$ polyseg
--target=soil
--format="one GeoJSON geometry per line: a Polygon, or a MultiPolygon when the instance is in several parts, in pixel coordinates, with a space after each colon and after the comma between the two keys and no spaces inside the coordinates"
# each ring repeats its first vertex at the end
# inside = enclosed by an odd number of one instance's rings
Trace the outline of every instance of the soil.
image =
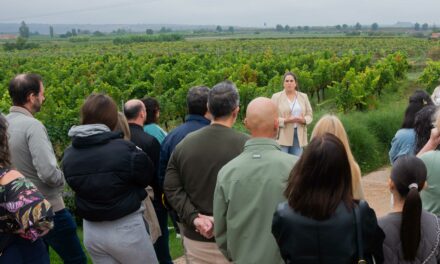
{"type": "MultiPolygon", "coordinates": [[[[388,180],[390,173],[390,167],[386,167],[368,174],[362,177],[362,184],[366,200],[370,206],[374,209],[378,218],[385,215],[390,212],[390,193],[388,187],[388,180]]],[[[185,264],[185,261],[183,257],[181,257],[175,260],[174,259],[174,264],[185,264]]]]}

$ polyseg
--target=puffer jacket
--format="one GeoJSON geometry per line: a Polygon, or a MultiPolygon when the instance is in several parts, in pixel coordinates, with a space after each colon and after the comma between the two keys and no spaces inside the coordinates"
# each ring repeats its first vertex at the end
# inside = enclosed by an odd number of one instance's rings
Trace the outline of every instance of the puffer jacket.
{"type": "Polygon", "coordinates": [[[142,201],[147,195],[145,188],[152,182],[154,173],[154,166],[146,154],[132,143],[123,139],[122,132],[111,132],[107,126],[98,124],[73,127],[68,133],[72,138],[72,145],[66,149],[62,161],[62,167],[67,183],[75,193],[76,208],[78,215],[89,221],[112,221],[127,215],[139,209],[142,201]]]}
{"type": "MultiPolygon", "coordinates": [[[[326,220],[320,221],[306,217],[295,211],[285,202],[278,205],[277,211],[275,212],[272,227],[272,232],[280,249],[281,255],[286,263],[317,264],[346,264],[357,263],[358,257],[356,230],[353,213],[341,202],[332,217],[326,220]]],[[[384,238],[383,232],[377,224],[377,220],[374,212],[367,204],[366,208],[361,209],[361,220],[364,256],[368,263],[372,263],[373,255],[376,263],[383,263],[383,258],[382,245],[384,238]]]]}

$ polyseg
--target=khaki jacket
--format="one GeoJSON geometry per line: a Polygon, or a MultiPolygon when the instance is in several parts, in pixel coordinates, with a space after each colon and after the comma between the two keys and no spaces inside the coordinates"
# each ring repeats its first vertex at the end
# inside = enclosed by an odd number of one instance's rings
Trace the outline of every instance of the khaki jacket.
{"type": "MultiPolygon", "coordinates": [[[[294,124],[292,123],[285,124],[284,122],[285,118],[290,116],[291,109],[290,108],[288,98],[284,90],[274,94],[271,99],[274,102],[278,109],[279,119],[279,134],[277,142],[283,146],[292,146],[293,142],[294,124]]],[[[311,123],[313,119],[313,115],[312,110],[307,94],[298,92],[298,102],[301,107],[306,123],[307,124],[297,124],[298,138],[300,147],[304,147],[308,144],[307,137],[307,125],[311,123]]]]}

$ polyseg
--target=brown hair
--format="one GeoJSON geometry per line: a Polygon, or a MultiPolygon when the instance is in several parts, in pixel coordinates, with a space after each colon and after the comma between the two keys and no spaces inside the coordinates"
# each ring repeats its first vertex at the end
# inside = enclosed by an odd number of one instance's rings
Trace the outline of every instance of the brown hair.
{"type": "Polygon", "coordinates": [[[349,210],[353,205],[350,167],[346,151],[341,141],[335,136],[326,132],[325,134],[314,138],[307,147],[301,157],[292,170],[289,177],[286,189],[284,193],[287,198],[289,204],[294,210],[307,217],[317,220],[324,220],[330,218],[342,201],[349,210]]]}
{"type": "Polygon", "coordinates": [[[8,140],[7,127],[7,121],[5,117],[1,114],[0,115],[0,166],[4,168],[6,167],[6,168],[11,166],[10,155],[8,140]]]}
{"type": "Polygon", "coordinates": [[[112,130],[114,130],[116,126],[118,119],[118,111],[117,106],[113,99],[109,96],[102,93],[95,94],[91,94],[86,100],[81,108],[81,125],[90,124],[104,124],[112,130]]]}
{"type": "Polygon", "coordinates": [[[402,214],[402,219],[400,231],[400,237],[402,244],[403,256],[405,260],[410,261],[415,260],[421,237],[421,224],[422,202],[419,193],[424,187],[427,175],[427,169],[423,161],[415,156],[406,155],[400,157],[394,162],[390,177],[400,196],[405,199],[402,214]],[[414,183],[418,186],[409,186],[414,183]]]}
{"type": "Polygon", "coordinates": [[[116,126],[114,130],[123,132],[124,136],[124,139],[129,141],[131,137],[131,133],[130,132],[128,123],[124,113],[120,112],[118,112],[118,121],[116,126]]]}

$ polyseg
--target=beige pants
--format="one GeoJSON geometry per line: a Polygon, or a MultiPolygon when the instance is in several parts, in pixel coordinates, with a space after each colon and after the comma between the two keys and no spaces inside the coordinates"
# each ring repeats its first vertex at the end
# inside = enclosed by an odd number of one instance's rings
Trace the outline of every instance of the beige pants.
{"type": "Polygon", "coordinates": [[[186,260],[188,264],[231,264],[224,256],[218,248],[217,244],[214,242],[203,242],[192,240],[186,237],[182,236],[185,250],[185,254],[186,260]]]}

